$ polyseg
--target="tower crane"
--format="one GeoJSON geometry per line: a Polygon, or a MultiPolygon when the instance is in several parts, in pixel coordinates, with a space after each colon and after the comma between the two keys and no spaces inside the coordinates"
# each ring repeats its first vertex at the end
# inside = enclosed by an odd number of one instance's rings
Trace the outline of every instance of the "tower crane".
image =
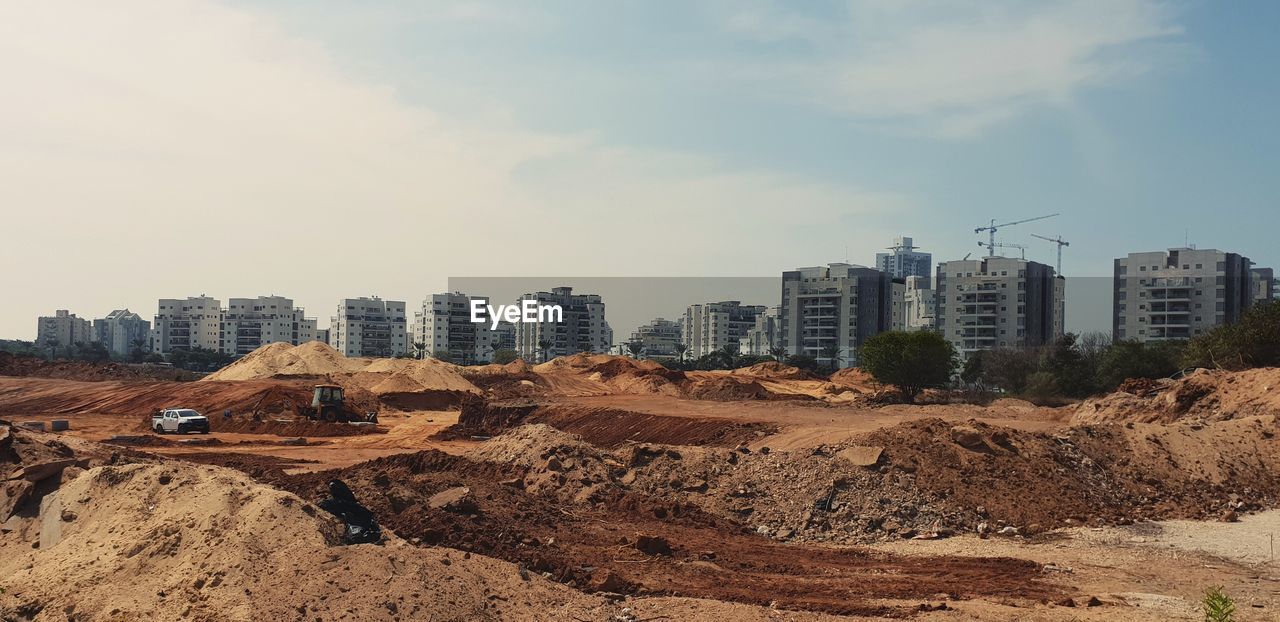
{"type": "Polygon", "coordinates": [[[989,247],[989,257],[995,256],[995,248],[1015,248],[1021,250],[1021,258],[1025,261],[1025,255],[1026,245],[1013,243],[990,243],[979,241],[977,245],[989,247]]]}
{"type": "Polygon", "coordinates": [[[1001,228],[1045,219],[1058,216],[1059,213],[1052,214],[1021,220],[999,224],[993,218],[988,226],[975,228],[975,233],[980,233],[986,230],[989,234],[989,242],[983,246],[988,246],[989,252],[989,256],[994,256],[997,247],[996,240],[996,231],[1001,228]]]}
{"type": "Polygon", "coordinates": [[[1060,235],[1055,238],[1051,238],[1046,236],[1042,236],[1037,234],[1030,234],[1034,237],[1057,244],[1057,259],[1056,270],[1058,275],[1062,275],[1062,247],[1071,245],[1070,243],[1062,239],[1060,235]]]}

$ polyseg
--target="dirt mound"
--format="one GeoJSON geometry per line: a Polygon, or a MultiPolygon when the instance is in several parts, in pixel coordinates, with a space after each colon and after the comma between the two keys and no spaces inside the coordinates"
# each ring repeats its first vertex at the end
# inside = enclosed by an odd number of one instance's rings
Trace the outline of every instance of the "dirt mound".
{"type": "Polygon", "coordinates": [[[1260,368],[1242,371],[1230,371],[1201,369],[1175,381],[1128,381],[1116,392],[1102,397],[1089,399],[1077,406],[1072,421],[1076,423],[1120,422],[1156,422],[1167,423],[1185,419],[1216,421],[1262,415],[1280,415],[1280,368],[1260,368]]]}
{"type": "Polygon", "coordinates": [[[32,517],[39,508],[42,499],[67,481],[73,479],[86,469],[107,464],[120,464],[144,458],[134,452],[118,450],[74,438],[36,432],[11,426],[8,422],[0,421],[0,523],[12,529],[13,523],[5,524],[12,515],[20,519],[32,517]]]}
{"type": "Polygon", "coordinates": [[[699,379],[686,388],[686,396],[693,399],[724,401],[763,400],[776,399],[776,395],[768,390],[758,381],[724,375],[703,379],[699,379]]]}
{"type": "MultiPolygon", "coordinates": [[[[915,606],[882,602],[886,598],[927,598],[944,591],[960,599],[995,593],[1015,600],[1047,597],[1053,591],[1039,582],[1036,565],[1012,559],[921,557],[902,558],[870,552],[817,548],[803,549],[773,543],[692,506],[609,489],[590,502],[568,505],[556,494],[539,494],[525,488],[526,468],[481,462],[430,451],[379,459],[337,471],[288,475],[277,469],[260,469],[256,475],[307,498],[318,498],[329,478],[342,477],[388,528],[411,541],[459,548],[516,562],[529,570],[582,589],[653,595],[687,594],[742,603],[769,604],[785,609],[900,616],[909,613],[915,606]]],[[[521,447],[556,449],[555,459],[577,444],[570,439],[541,428],[501,442],[489,451],[501,457],[521,447]]]]}
{"type": "Polygon", "coordinates": [[[190,381],[198,378],[195,373],[169,366],[148,364],[127,364],[111,362],[95,363],[84,361],[68,361],[64,360],[48,361],[38,357],[14,355],[7,352],[0,352],[0,376],[59,378],[63,379],[87,381],[122,380],[153,380],[190,381]]]}
{"type": "Polygon", "coordinates": [[[576,435],[599,447],[615,447],[625,443],[660,443],[678,445],[700,445],[733,446],[776,432],[776,428],[767,424],[738,422],[724,419],[674,417],[606,408],[560,404],[540,404],[529,402],[491,402],[474,400],[464,403],[457,423],[436,436],[443,439],[497,436],[521,425],[540,423],[576,435]]]}
{"type": "Polygon", "coordinates": [[[214,431],[250,434],[265,434],[284,437],[332,437],[361,436],[371,434],[384,434],[388,431],[385,427],[373,425],[356,425],[305,420],[296,421],[267,419],[255,421],[247,416],[226,421],[220,421],[216,418],[210,418],[214,431]]]}
{"type": "Polygon", "coordinates": [[[580,502],[596,498],[602,487],[606,487],[622,473],[622,464],[611,455],[586,442],[579,436],[561,431],[544,424],[531,424],[521,426],[489,440],[467,453],[469,458],[490,463],[512,465],[526,469],[522,485],[531,493],[559,492],[580,502]]]}
{"type": "Polygon", "coordinates": [[[228,366],[206,377],[201,381],[254,380],[295,377],[324,378],[348,388],[366,391],[376,396],[390,396],[385,401],[390,405],[406,409],[423,409],[455,405],[466,395],[480,393],[479,389],[464,377],[458,366],[437,360],[348,358],[322,342],[314,341],[297,346],[281,343],[263,346],[228,366]]]}
{"type": "Polygon", "coordinates": [[[194,620],[397,619],[540,619],[564,616],[604,617],[600,602],[538,577],[524,578],[514,565],[442,549],[417,549],[392,536],[387,545],[334,546],[339,527],[328,515],[293,495],[252,482],[245,475],[229,470],[177,462],[93,469],[74,479],[46,500],[45,506],[22,536],[4,538],[0,567],[6,590],[0,612],[7,619],[190,619],[194,620]]]}
{"type": "Polygon", "coordinates": [[[871,374],[860,368],[843,368],[832,373],[829,378],[830,383],[843,387],[855,388],[870,392],[873,392],[882,388],[882,384],[875,380],[871,374]]]}
{"type": "Polygon", "coordinates": [[[816,376],[805,370],[776,361],[767,361],[734,370],[730,373],[737,375],[743,375],[760,378],[791,380],[809,380],[816,379],[816,376]]]}

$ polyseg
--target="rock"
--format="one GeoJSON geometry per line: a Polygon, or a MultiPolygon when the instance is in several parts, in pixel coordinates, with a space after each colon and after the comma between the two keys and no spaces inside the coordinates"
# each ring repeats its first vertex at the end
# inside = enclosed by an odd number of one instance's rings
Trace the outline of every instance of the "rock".
{"type": "Polygon", "coordinates": [[[478,507],[469,487],[455,487],[436,494],[428,499],[428,507],[435,509],[441,509],[452,512],[470,514],[478,511],[478,507]]]}
{"type": "Polygon", "coordinates": [[[307,445],[307,440],[303,437],[287,439],[280,441],[280,444],[284,445],[295,446],[303,446],[307,445]]]}
{"type": "Polygon", "coordinates": [[[638,535],[635,542],[632,546],[636,549],[647,555],[656,556],[673,556],[673,551],[668,541],[660,536],[638,535]]]}
{"type": "Polygon", "coordinates": [[[1227,510],[1220,515],[1220,522],[1238,522],[1238,514],[1233,510],[1227,510]]]}
{"type": "Polygon", "coordinates": [[[601,574],[593,576],[589,582],[589,586],[592,590],[620,595],[631,591],[634,586],[610,570],[601,574]]]}
{"type": "Polygon", "coordinates": [[[10,428],[7,426],[0,426],[0,451],[7,450],[12,443],[13,437],[10,428]]]}
{"type": "Polygon", "coordinates": [[[633,468],[623,475],[618,481],[622,484],[628,486],[632,484],[636,481],[637,475],[636,471],[633,468]]]}
{"type": "Polygon", "coordinates": [[[990,526],[985,522],[981,522],[977,524],[976,529],[977,535],[981,538],[987,538],[990,533],[990,526]]]}
{"type": "Polygon", "coordinates": [[[1017,527],[1011,526],[1006,526],[997,531],[997,535],[1006,536],[1015,536],[1019,535],[1019,531],[1017,527]]]}
{"type": "Polygon", "coordinates": [[[706,491],[708,488],[708,483],[704,480],[698,478],[687,483],[683,488],[684,491],[701,493],[706,491]]]}
{"type": "Polygon", "coordinates": [[[29,499],[35,484],[25,480],[14,480],[0,484],[0,522],[6,521],[11,516],[29,499]]]}
{"type": "Polygon", "coordinates": [[[547,459],[547,461],[545,465],[545,469],[549,471],[558,472],[562,470],[563,466],[561,462],[554,456],[547,459]]]}
{"type": "Polygon", "coordinates": [[[981,432],[977,429],[968,425],[959,425],[951,427],[951,437],[954,442],[968,449],[976,449],[985,447],[985,441],[981,432]]]}
{"type": "Polygon", "coordinates": [[[790,539],[794,535],[794,531],[788,528],[784,528],[779,530],[774,534],[774,538],[778,540],[783,540],[790,539]]]}
{"type": "Polygon", "coordinates": [[[11,477],[16,478],[21,478],[31,482],[39,482],[47,478],[61,473],[64,468],[76,465],[76,460],[72,459],[63,459],[59,460],[53,460],[24,466],[11,477]]]}
{"type": "Polygon", "coordinates": [[[883,447],[877,446],[854,445],[841,450],[835,454],[835,457],[847,461],[855,466],[866,467],[870,467],[874,466],[879,462],[883,452],[883,447]]]}

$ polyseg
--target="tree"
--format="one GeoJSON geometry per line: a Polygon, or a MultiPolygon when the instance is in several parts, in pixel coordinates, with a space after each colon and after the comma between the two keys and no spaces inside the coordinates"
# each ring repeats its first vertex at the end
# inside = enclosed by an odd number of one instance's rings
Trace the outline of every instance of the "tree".
{"type": "Polygon", "coordinates": [[[795,354],[787,357],[785,362],[789,365],[806,371],[815,372],[819,367],[817,359],[811,355],[805,354],[795,354]]]}
{"type": "Polygon", "coordinates": [[[1111,390],[1117,387],[1125,380],[1131,378],[1148,378],[1153,379],[1169,377],[1181,369],[1181,361],[1186,346],[1183,342],[1172,341],[1144,343],[1136,341],[1120,341],[1112,344],[1102,356],[1099,362],[1096,376],[1098,385],[1103,390],[1111,390]]]}
{"type": "Polygon", "coordinates": [[[441,349],[440,350],[436,350],[432,353],[432,357],[443,362],[453,362],[453,358],[451,353],[447,350],[441,349]]]}
{"type": "Polygon", "coordinates": [[[639,358],[645,349],[643,343],[637,340],[626,342],[626,347],[633,358],[639,358]]]}
{"type": "Polygon", "coordinates": [[[412,347],[414,351],[414,359],[422,360],[425,356],[427,345],[425,342],[420,342],[416,341],[412,343],[412,347]]]}
{"type": "Polygon", "coordinates": [[[193,371],[214,371],[231,363],[235,359],[232,355],[198,346],[189,349],[175,350],[169,353],[169,362],[176,367],[193,371]]]}
{"type": "Polygon", "coordinates": [[[982,384],[1016,394],[1022,393],[1026,388],[1029,376],[1038,371],[1039,361],[1038,353],[1031,349],[998,349],[988,351],[983,355],[981,379],[982,384]]]}
{"type": "Polygon", "coordinates": [[[551,341],[544,339],[538,341],[538,346],[542,356],[542,362],[548,362],[550,355],[550,350],[553,344],[551,341]]]}
{"type": "Polygon", "coordinates": [[[844,358],[841,354],[842,350],[839,345],[835,343],[823,345],[820,349],[820,359],[826,359],[832,371],[839,369],[840,365],[844,358]]]}
{"type": "Polygon", "coordinates": [[[787,356],[787,352],[786,348],[779,346],[773,346],[768,349],[768,354],[775,360],[781,362],[785,360],[787,356]]]}
{"type": "Polygon", "coordinates": [[[965,361],[962,369],[960,373],[960,379],[967,384],[971,385],[976,384],[981,386],[983,377],[984,365],[985,358],[987,351],[983,350],[979,350],[971,353],[965,361]]]}
{"type": "Polygon", "coordinates": [[[914,402],[916,397],[924,388],[944,386],[950,379],[957,365],[957,356],[953,345],[939,334],[927,331],[906,332],[902,331],[891,331],[878,334],[867,340],[861,348],[859,359],[863,368],[881,382],[897,386],[908,403],[914,402]]]}
{"type": "Polygon", "coordinates": [[[513,362],[519,358],[518,354],[515,350],[509,349],[498,349],[494,351],[492,359],[494,363],[500,364],[504,365],[513,362]]]}
{"type": "Polygon", "coordinates": [[[680,362],[683,363],[685,360],[685,355],[689,349],[689,345],[682,343],[678,342],[672,347],[678,356],[680,362]]]}
{"type": "MultiPolygon", "coordinates": [[[[1055,341],[1053,345],[1042,352],[1039,368],[1040,372],[1049,374],[1053,380],[1052,385],[1056,394],[1072,397],[1084,397],[1092,394],[1097,390],[1095,360],[1085,357],[1077,345],[1077,336],[1071,333],[1067,333],[1055,341]]],[[[1049,384],[1042,381],[1038,387],[1042,391],[1048,388],[1049,384]]]]}
{"type": "Polygon", "coordinates": [[[1219,326],[1207,333],[1192,339],[1188,344],[1184,360],[1186,366],[1238,369],[1257,367],[1280,366],[1280,303],[1269,301],[1251,306],[1242,316],[1238,323],[1219,326]]]}
{"type": "Polygon", "coordinates": [[[130,356],[130,360],[134,362],[141,362],[146,358],[147,340],[144,338],[139,337],[134,339],[130,342],[131,347],[130,356]]]}

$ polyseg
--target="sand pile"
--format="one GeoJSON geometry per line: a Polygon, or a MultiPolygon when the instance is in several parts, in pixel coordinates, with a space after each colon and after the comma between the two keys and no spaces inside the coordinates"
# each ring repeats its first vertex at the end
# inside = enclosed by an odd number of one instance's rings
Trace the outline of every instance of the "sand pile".
{"type": "Polygon", "coordinates": [[[464,396],[479,394],[480,390],[463,376],[458,366],[436,360],[348,358],[322,342],[313,341],[295,347],[281,343],[269,344],[258,349],[219,371],[204,377],[202,381],[244,380],[297,377],[322,378],[342,385],[350,390],[366,391],[378,397],[383,403],[403,409],[435,409],[457,404],[464,396]]]}
{"type": "Polygon", "coordinates": [[[1116,422],[1171,422],[1183,419],[1214,421],[1261,415],[1280,415],[1280,368],[1261,368],[1242,371],[1229,371],[1200,369],[1176,381],[1126,382],[1118,391],[1102,397],[1089,399],[1077,406],[1072,421],[1076,423],[1116,422]]]}
{"type": "Polygon", "coordinates": [[[736,375],[744,375],[759,378],[781,379],[788,380],[808,380],[815,379],[814,375],[802,369],[776,361],[765,361],[748,367],[737,369],[730,372],[736,375]]]}
{"type": "Polygon", "coordinates": [[[610,454],[584,441],[577,435],[566,433],[544,424],[532,424],[521,426],[489,440],[467,453],[468,458],[491,463],[513,465],[526,469],[522,485],[531,493],[559,493],[580,502],[598,498],[602,488],[608,486],[621,472],[622,464],[610,454]]]}
{"type": "Polygon", "coordinates": [[[28,528],[0,539],[0,576],[4,576],[6,592],[0,599],[0,616],[10,619],[310,620],[319,619],[395,620],[432,618],[437,620],[582,618],[600,619],[605,615],[600,602],[533,575],[523,580],[515,565],[443,549],[415,549],[393,535],[387,545],[334,546],[339,527],[326,514],[291,494],[257,484],[239,472],[184,463],[97,468],[84,473],[48,497],[28,528]]]}

